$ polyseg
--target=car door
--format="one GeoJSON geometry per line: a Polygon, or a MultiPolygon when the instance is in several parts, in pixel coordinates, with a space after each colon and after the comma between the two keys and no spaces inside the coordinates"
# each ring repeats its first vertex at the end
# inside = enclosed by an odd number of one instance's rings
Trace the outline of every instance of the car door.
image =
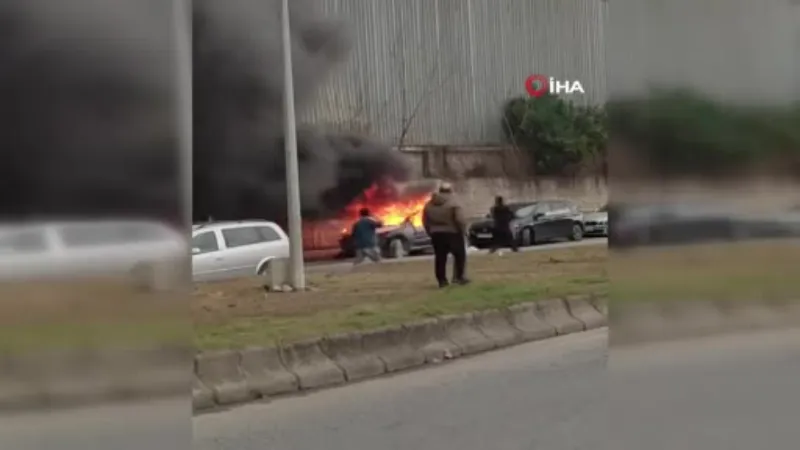
{"type": "Polygon", "coordinates": [[[533,207],[532,215],[533,217],[535,234],[539,241],[552,239],[554,235],[554,231],[551,216],[551,208],[549,203],[545,202],[540,202],[533,207]]]}
{"type": "Polygon", "coordinates": [[[64,269],[53,256],[52,247],[47,236],[45,227],[16,227],[12,229],[0,231],[0,279],[7,281],[26,278],[33,278],[58,272],[64,269]]]}
{"type": "Polygon", "coordinates": [[[561,201],[553,202],[551,208],[551,221],[553,228],[553,238],[563,238],[571,236],[573,226],[577,212],[577,207],[573,207],[569,202],[561,201]]]}
{"type": "Polygon", "coordinates": [[[262,239],[261,243],[253,246],[258,260],[256,264],[268,257],[273,258],[288,258],[290,251],[288,238],[282,230],[275,225],[270,224],[266,224],[257,227],[262,239]]]}
{"type": "Polygon", "coordinates": [[[58,249],[63,258],[74,268],[88,274],[111,273],[124,273],[130,270],[133,265],[129,261],[130,255],[140,249],[142,245],[125,246],[125,222],[79,222],[56,227],[55,232],[59,239],[58,249]]]}
{"type": "Polygon", "coordinates": [[[411,230],[413,247],[418,248],[427,247],[431,245],[431,238],[424,229],[424,227],[420,225],[419,226],[415,225],[410,221],[408,221],[406,226],[409,227],[410,232],[411,230]]]}
{"type": "Polygon", "coordinates": [[[225,272],[225,260],[220,243],[220,236],[217,230],[205,230],[195,232],[192,238],[192,264],[193,278],[198,281],[213,278],[225,272]]]}
{"type": "Polygon", "coordinates": [[[247,276],[253,275],[258,264],[264,257],[268,255],[268,249],[264,246],[265,240],[260,230],[261,226],[248,225],[250,226],[238,226],[225,228],[221,229],[221,232],[225,249],[226,269],[226,276],[234,277],[247,276]]]}

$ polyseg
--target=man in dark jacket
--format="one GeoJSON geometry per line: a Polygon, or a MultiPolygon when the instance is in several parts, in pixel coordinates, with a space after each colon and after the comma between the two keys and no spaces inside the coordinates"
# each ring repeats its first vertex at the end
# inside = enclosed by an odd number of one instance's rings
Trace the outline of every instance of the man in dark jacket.
{"type": "Polygon", "coordinates": [[[506,205],[502,196],[495,197],[495,204],[491,210],[491,214],[493,221],[493,242],[489,253],[495,253],[498,249],[505,248],[511,248],[514,252],[518,252],[518,248],[516,240],[511,229],[511,223],[515,217],[514,212],[506,205]]]}
{"type": "Polygon", "coordinates": [[[354,262],[354,266],[360,264],[367,258],[375,262],[380,262],[380,253],[378,249],[377,234],[377,229],[383,225],[376,219],[371,217],[369,209],[363,207],[359,213],[360,217],[355,223],[352,228],[351,235],[354,244],[356,256],[354,262]]]}
{"type": "Polygon", "coordinates": [[[440,287],[444,287],[449,285],[446,272],[447,261],[448,255],[452,254],[454,258],[454,268],[453,283],[465,285],[470,281],[465,277],[466,259],[466,222],[464,218],[462,209],[452,197],[452,187],[448,184],[443,184],[424,207],[423,214],[423,225],[431,240],[435,255],[435,275],[440,287]]]}

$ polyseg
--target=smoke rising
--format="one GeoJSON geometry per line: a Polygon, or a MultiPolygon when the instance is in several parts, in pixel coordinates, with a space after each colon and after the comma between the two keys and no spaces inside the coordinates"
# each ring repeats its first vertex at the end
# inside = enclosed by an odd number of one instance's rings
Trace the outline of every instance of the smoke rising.
{"type": "MultiPolygon", "coordinates": [[[[0,220],[12,220],[60,216],[148,216],[178,221],[182,218],[175,107],[175,58],[171,2],[158,0],[30,0],[0,3],[0,193],[0,220]]],[[[283,141],[283,79],[279,3],[275,0],[197,0],[193,8],[194,217],[222,219],[263,218],[282,221],[286,216],[283,141]]],[[[358,136],[339,135],[303,127],[298,135],[303,213],[308,218],[330,217],[372,183],[384,177],[402,179],[406,174],[404,162],[386,146],[358,136]]],[[[298,112],[310,102],[329,71],[347,56],[349,44],[345,27],[314,13],[313,1],[291,0],[295,89],[298,112]]]]}
{"type": "Polygon", "coordinates": [[[179,162],[176,146],[172,89],[173,75],[172,35],[169,3],[157,0],[80,0],[58,1],[27,0],[0,3],[0,184],[0,219],[14,221],[39,217],[146,215],[180,221],[179,162]]]}
{"type": "MultiPolygon", "coordinates": [[[[194,2],[194,199],[193,212],[196,220],[219,219],[267,218],[281,222],[286,218],[286,189],[283,138],[283,63],[280,21],[280,2],[276,0],[206,0],[194,2]]],[[[388,147],[360,136],[335,134],[304,127],[298,130],[302,209],[304,218],[324,218],[334,216],[371,184],[384,179],[403,179],[407,176],[405,161],[388,147]]],[[[298,112],[310,103],[328,73],[347,56],[350,42],[344,25],[315,13],[313,1],[292,0],[290,4],[292,23],[292,50],[296,104],[298,112]]]]}

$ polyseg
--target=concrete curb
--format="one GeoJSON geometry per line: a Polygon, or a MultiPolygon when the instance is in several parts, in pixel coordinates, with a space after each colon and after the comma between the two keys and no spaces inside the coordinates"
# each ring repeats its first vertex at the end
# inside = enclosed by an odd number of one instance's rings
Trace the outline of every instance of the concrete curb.
{"type": "Polygon", "coordinates": [[[84,406],[92,404],[184,395],[192,384],[191,372],[186,370],[192,362],[191,353],[188,347],[178,348],[101,349],[53,350],[48,352],[0,355],[0,413],[9,413],[40,409],[84,406]]]}
{"type": "Polygon", "coordinates": [[[420,348],[412,345],[408,329],[402,326],[398,326],[365,332],[362,336],[364,343],[364,351],[370,354],[376,355],[385,365],[386,373],[396,372],[420,366],[424,364],[426,359],[420,348]]]}
{"type": "Polygon", "coordinates": [[[291,344],[287,346],[282,346],[279,350],[284,367],[296,376],[301,390],[316,389],[341,384],[346,381],[344,371],[325,355],[320,348],[319,340],[308,340],[291,344]]]}
{"type": "Polygon", "coordinates": [[[366,378],[377,376],[386,372],[385,363],[377,356],[364,350],[363,339],[363,335],[356,333],[347,333],[323,338],[320,342],[320,346],[323,353],[330,358],[338,366],[342,369],[347,381],[354,381],[366,378]]]}
{"type": "Polygon", "coordinates": [[[493,342],[496,348],[500,348],[510,346],[522,342],[522,332],[514,327],[508,316],[508,311],[498,310],[488,310],[475,314],[475,322],[481,332],[493,342]]]}
{"type": "Polygon", "coordinates": [[[684,301],[626,303],[615,307],[614,312],[609,318],[610,331],[609,336],[609,346],[630,345],[663,340],[698,337],[715,334],[747,331],[771,328],[796,327],[800,326],[800,302],[767,302],[682,300],[684,301]]]}
{"type": "Polygon", "coordinates": [[[571,316],[583,323],[585,330],[588,330],[602,327],[607,325],[607,318],[600,310],[593,306],[589,300],[579,296],[570,296],[565,299],[566,306],[571,316]]]}
{"type": "Polygon", "coordinates": [[[537,313],[542,320],[554,327],[558,335],[567,334],[585,330],[585,325],[580,320],[572,316],[565,300],[561,299],[549,300],[536,303],[537,313]]]}
{"type": "Polygon", "coordinates": [[[418,348],[425,357],[425,362],[429,364],[435,364],[447,360],[462,356],[462,349],[453,342],[447,335],[444,322],[435,318],[431,318],[412,323],[405,326],[408,331],[411,344],[418,348]]]}
{"type": "Polygon", "coordinates": [[[426,319],[399,326],[363,332],[334,335],[272,348],[255,348],[198,354],[195,360],[195,385],[193,391],[194,410],[198,411],[301,391],[311,390],[374,377],[518,344],[604,326],[606,318],[595,305],[600,304],[587,295],[521,304],[508,308],[426,319]]]}

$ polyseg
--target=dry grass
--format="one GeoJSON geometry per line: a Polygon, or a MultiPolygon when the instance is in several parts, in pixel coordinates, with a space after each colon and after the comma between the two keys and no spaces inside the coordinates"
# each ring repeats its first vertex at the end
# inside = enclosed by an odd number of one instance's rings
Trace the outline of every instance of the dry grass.
{"type": "Polygon", "coordinates": [[[516,303],[579,293],[604,294],[607,289],[605,269],[608,248],[600,245],[496,256],[478,255],[471,257],[468,263],[468,272],[474,281],[472,285],[441,290],[435,287],[431,261],[419,261],[363,267],[353,273],[335,274],[311,274],[308,282],[315,290],[298,293],[266,293],[256,279],[198,285],[195,290],[192,309],[196,326],[197,344],[202,348],[234,347],[269,344],[281,340],[293,340],[329,333],[386,326],[424,317],[504,306],[516,303]]]}
{"type": "Polygon", "coordinates": [[[611,285],[611,299],[619,305],[627,301],[658,300],[704,300],[791,301],[800,299],[800,241],[777,240],[643,249],[629,252],[612,252],[608,268],[611,285]]]}
{"type": "Polygon", "coordinates": [[[182,344],[191,342],[191,322],[188,317],[189,305],[187,290],[175,292],[149,293],[134,288],[126,281],[103,278],[99,279],[24,282],[0,284],[0,353],[64,348],[130,346],[137,347],[177,343],[182,344]]]}

